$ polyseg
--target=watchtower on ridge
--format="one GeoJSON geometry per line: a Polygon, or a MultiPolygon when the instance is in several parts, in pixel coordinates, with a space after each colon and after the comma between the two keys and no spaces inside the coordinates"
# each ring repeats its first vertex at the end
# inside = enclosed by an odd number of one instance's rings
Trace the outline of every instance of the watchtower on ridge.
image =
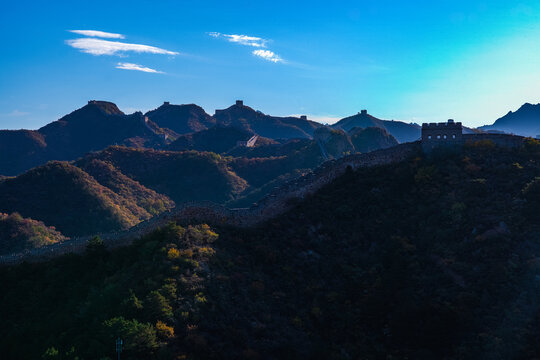
{"type": "Polygon", "coordinates": [[[447,146],[455,146],[463,143],[462,122],[455,122],[451,119],[444,123],[426,123],[422,124],[422,145],[424,149],[428,151],[433,149],[434,147],[447,146]]]}

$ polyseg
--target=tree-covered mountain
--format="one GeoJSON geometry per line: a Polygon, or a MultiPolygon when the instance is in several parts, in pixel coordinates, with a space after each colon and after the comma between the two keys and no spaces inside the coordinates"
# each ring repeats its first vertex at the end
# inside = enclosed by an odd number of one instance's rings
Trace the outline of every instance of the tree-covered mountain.
{"type": "Polygon", "coordinates": [[[136,149],[117,146],[112,146],[98,153],[90,154],[75,164],[84,168],[87,162],[97,160],[110,164],[117,170],[146,187],[166,196],[178,203],[201,200],[208,200],[216,202],[223,202],[231,199],[246,188],[246,181],[230,170],[228,161],[219,155],[213,153],[190,151],[183,152],[161,151],[149,149],[136,149]]]}
{"type": "Polygon", "coordinates": [[[154,110],[150,111],[145,114],[148,118],[162,128],[167,128],[172,130],[178,134],[186,134],[200,131],[208,129],[216,125],[216,120],[204,111],[204,109],[199,106],[194,104],[180,105],[173,105],[167,102],[161,106],[154,110]]]}
{"type": "Polygon", "coordinates": [[[89,152],[101,150],[110,145],[121,144],[133,147],[164,147],[169,141],[167,136],[175,134],[167,129],[161,129],[155,123],[145,118],[141,112],[127,115],[120,111],[115,104],[103,101],[90,101],[87,105],[35,131],[26,130],[12,131],[4,130],[0,131],[0,173],[4,175],[15,175],[51,160],[73,160],[89,152]]]}
{"type": "Polygon", "coordinates": [[[233,126],[259,135],[267,138],[274,139],[311,138],[315,129],[324,125],[319,123],[305,119],[292,117],[278,117],[267,115],[255,110],[239,101],[235,104],[224,110],[216,110],[214,117],[218,124],[226,126],[233,126]]]}
{"type": "Polygon", "coordinates": [[[421,126],[412,123],[408,124],[400,121],[388,120],[383,120],[376,118],[365,111],[363,111],[355,115],[348,117],[342,119],[333,125],[332,127],[345,130],[347,132],[356,127],[360,128],[377,127],[384,129],[401,143],[408,142],[412,142],[420,139],[421,131],[421,126]]]}
{"type": "MultiPolygon", "coordinates": [[[[53,226],[64,235],[71,236],[85,235],[126,229],[171,206],[172,202],[165,197],[154,192],[147,190],[142,198],[138,198],[132,195],[141,191],[140,184],[123,180],[118,186],[125,188],[119,194],[101,184],[93,177],[79,168],[65,162],[50,162],[45,165],[33,169],[19,176],[0,181],[0,212],[7,213],[17,212],[24,217],[41,221],[48,226],[53,226]]],[[[94,164],[93,172],[104,171],[96,169],[98,164],[94,164]]],[[[114,182],[113,177],[108,177],[106,183],[114,182]]]]}
{"type": "Polygon", "coordinates": [[[127,116],[113,103],[102,101],[90,101],[87,105],[67,115],[62,118],[39,129],[38,132],[44,136],[47,143],[47,149],[50,157],[56,160],[73,160],[91,151],[98,151],[110,145],[119,144],[134,145],[138,143],[143,146],[160,146],[166,143],[164,137],[160,135],[161,130],[156,125],[149,121],[139,112],[127,116]]]}
{"type": "Polygon", "coordinates": [[[352,144],[350,136],[344,131],[340,129],[335,129],[328,127],[321,127],[314,132],[314,138],[320,148],[322,153],[325,158],[339,158],[356,152],[354,145],[352,144]]]}
{"type": "Polygon", "coordinates": [[[540,143],[530,140],[525,148],[509,150],[486,142],[468,145],[460,153],[433,153],[429,158],[420,153],[400,163],[350,171],[308,198],[299,201],[292,210],[255,228],[243,228],[170,225],[138,240],[132,246],[106,251],[98,240],[91,242],[85,255],[71,255],[42,263],[0,268],[0,281],[7,291],[0,299],[0,316],[5,324],[0,330],[0,348],[6,358],[114,358],[114,339],[124,339],[124,357],[136,359],[278,359],[406,358],[413,359],[531,359],[539,357],[540,289],[538,285],[540,246],[540,143]]]}
{"type": "MultiPolygon", "coordinates": [[[[211,151],[218,153],[238,154],[250,151],[235,148],[237,144],[254,135],[258,135],[257,146],[278,145],[288,140],[301,139],[312,139],[316,129],[323,129],[323,125],[303,117],[279,117],[267,115],[243,105],[242,101],[224,110],[216,110],[215,116],[210,116],[200,107],[194,104],[184,105],[173,105],[166,103],[144,115],[140,111],[127,116],[112,102],[91,100],[85,106],[37,130],[0,130],[0,175],[13,176],[52,160],[72,161],[90,152],[100,151],[111,145],[122,145],[134,148],[211,151]]],[[[411,127],[407,124],[379,121],[364,126],[377,126],[385,128],[392,132],[393,127],[411,127]]],[[[286,152],[287,146],[279,150],[267,146],[270,152],[286,152]]],[[[349,131],[348,127],[344,125],[343,130],[349,131]]]]}
{"type": "Polygon", "coordinates": [[[48,227],[42,222],[27,218],[23,218],[20,214],[16,213],[8,214],[0,213],[0,255],[20,252],[27,249],[31,249],[54,244],[68,239],[64,236],[53,227],[48,227]]]}
{"type": "Polygon", "coordinates": [[[47,157],[46,152],[47,144],[43,135],[37,131],[27,130],[0,130],[0,174],[5,175],[15,175],[46,162],[47,157]]]}
{"type": "Polygon", "coordinates": [[[398,145],[397,139],[384,129],[379,127],[356,128],[356,127],[349,130],[351,141],[354,147],[357,152],[364,153],[380,149],[383,149],[398,145]]]}
{"type": "Polygon", "coordinates": [[[226,127],[220,126],[216,126],[209,129],[204,130],[189,134],[181,135],[173,142],[168,146],[168,150],[179,151],[187,150],[208,151],[220,154],[220,153],[224,153],[236,147],[239,142],[245,142],[253,136],[253,133],[245,130],[230,126],[226,127]]]}
{"type": "Polygon", "coordinates": [[[540,104],[534,104],[527,103],[523,105],[515,112],[510,111],[509,113],[495,121],[492,125],[486,125],[478,128],[485,131],[500,131],[525,136],[535,137],[540,135],[540,104]]]}

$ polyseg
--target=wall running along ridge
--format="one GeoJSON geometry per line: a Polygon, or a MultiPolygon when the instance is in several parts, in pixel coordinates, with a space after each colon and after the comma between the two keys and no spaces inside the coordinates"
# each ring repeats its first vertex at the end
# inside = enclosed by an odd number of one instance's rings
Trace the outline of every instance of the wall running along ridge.
{"type": "Polygon", "coordinates": [[[87,241],[94,236],[99,235],[109,249],[129,245],[133,240],[173,221],[183,224],[192,224],[205,223],[211,225],[227,225],[241,227],[251,227],[277,216],[292,208],[295,200],[307,197],[344,174],[348,167],[354,170],[359,168],[379,166],[402,161],[419,153],[420,149],[420,142],[400,144],[394,147],[362,154],[351,155],[335,160],[327,161],[310,173],[304,176],[290,181],[275,189],[263,199],[249,208],[230,209],[224,206],[210,202],[194,202],[182,204],[175,208],[149,220],[140,223],[129,230],[89,236],[73,238],[67,241],[14,254],[0,256],[0,264],[6,265],[19,263],[23,261],[39,261],[69,253],[82,253],[86,248],[87,241]]]}

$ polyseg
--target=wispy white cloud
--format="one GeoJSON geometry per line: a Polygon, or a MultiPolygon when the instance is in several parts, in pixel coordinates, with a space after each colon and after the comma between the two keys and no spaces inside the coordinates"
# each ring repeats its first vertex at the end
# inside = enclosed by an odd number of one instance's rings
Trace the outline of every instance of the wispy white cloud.
{"type": "Polygon", "coordinates": [[[129,70],[133,70],[145,72],[150,73],[163,73],[163,72],[137,64],[132,63],[128,63],[118,62],[116,68],[120,69],[129,70]]]}
{"type": "Polygon", "coordinates": [[[90,38],[79,38],[81,39],[66,40],[66,44],[74,48],[78,49],[82,52],[94,55],[120,55],[127,52],[147,53],[173,55],[177,55],[180,53],[147,45],[139,44],[134,44],[90,38]]]}
{"type": "Polygon", "coordinates": [[[9,117],[17,117],[29,115],[31,113],[27,112],[20,111],[16,109],[10,112],[11,113],[5,114],[9,117]]]}
{"type": "Polygon", "coordinates": [[[231,34],[222,34],[218,32],[210,32],[209,35],[216,38],[225,38],[227,41],[240,44],[242,45],[261,48],[265,48],[268,40],[258,37],[245,35],[231,34]]]}
{"type": "Polygon", "coordinates": [[[283,60],[280,56],[269,50],[265,50],[259,49],[260,50],[255,50],[251,53],[254,55],[275,63],[282,62],[283,62],[283,60]]]}
{"type": "Polygon", "coordinates": [[[92,37],[111,38],[120,39],[124,39],[125,37],[124,35],[115,33],[111,33],[95,30],[67,30],[70,32],[85,36],[92,37]]]}

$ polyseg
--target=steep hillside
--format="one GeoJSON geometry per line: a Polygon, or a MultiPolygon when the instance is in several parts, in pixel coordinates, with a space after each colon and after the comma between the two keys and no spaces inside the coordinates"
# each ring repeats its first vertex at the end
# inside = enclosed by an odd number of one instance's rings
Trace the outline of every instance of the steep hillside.
{"type": "Polygon", "coordinates": [[[84,167],[86,162],[96,159],[109,163],[125,175],[135,180],[144,186],[169,197],[175,202],[179,203],[197,200],[208,200],[216,202],[223,202],[231,199],[246,188],[246,182],[231,171],[226,160],[220,156],[212,153],[201,153],[193,151],[179,152],[148,150],[140,150],[116,146],[112,146],[101,152],[89,155],[76,164],[84,167]]]}
{"type": "Polygon", "coordinates": [[[27,130],[10,131],[6,130],[0,130],[0,174],[7,175],[17,175],[35,166],[41,165],[50,160],[74,160],[88,152],[101,150],[110,145],[120,144],[138,148],[148,147],[161,148],[176,138],[177,134],[171,130],[161,128],[151,121],[146,119],[140,112],[129,115],[124,114],[115,104],[103,101],[90,101],[87,105],[35,131],[27,130]]]}
{"type": "Polygon", "coordinates": [[[259,140],[256,147],[236,147],[227,152],[227,155],[238,157],[255,158],[274,157],[285,156],[296,152],[308,147],[312,147],[314,141],[307,139],[292,139],[282,142],[274,141],[270,143],[263,144],[259,144],[259,140]]]}
{"type": "Polygon", "coordinates": [[[534,104],[527,103],[523,105],[515,112],[510,111],[509,113],[495,121],[495,123],[491,125],[486,125],[478,128],[485,131],[500,131],[525,136],[535,137],[540,134],[540,104],[534,104]]]}
{"type": "Polygon", "coordinates": [[[401,143],[415,141],[419,139],[421,135],[421,127],[415,124],[409,124],[399,121],[394,121],[382,120],[369,115],[366,111],[362,111],[361,113],[342,119],[331,127],[344,130],[348,132],[355,127],[361,128],[376,127],[384,129],[394,137],[401,143]]]}
{"type": "Polygon", "coordinates": [[[89,102],[89,104],[38,130],[46,139],[49,158],[57,160],[71,160],[83,155],[88,152],[102,149],[110,145],[117,144],[141,142],[147,146],[155,146],[164,141],[155,131],[156,126],[150,123],[146,123],[142,113],[135,113],[131,115],[126,115],[117,108],[115,104],[102,101],[89,102]],[[132,138],[139,138],[133,142],[132,138]]]}
{"type": "Polygon", "coordinates": [[[169,198],[143,186],[136,181],[128,177],[115,168],[112,164],[96,159],[92,159],[88,161],[81,161],[79,164],[81,169],[90,175],[102,185],[119,195],[123,198],[122,206],[126,207],[139,218],[145,220],[166,210],[174,207],[174,202],[169,198]]]}
{"type": "Polygon", "coordinates": [[[114,340],[121,335],[125,344],[125,358],[263,359],[533,359],[539,357],[540,289],[538,285],[540,246],[540,143],[530,142],[526,149],[506,150],[482,143],[466,148],[462,153],[421,156],[396,164],[351,171],[308,198],[299,201],[294,209],[254,229],[191,227],[172,224],[136,241],[132,246],[108,252],[95,239],[84,256],[73,255],[40,264],[24,264],[10,268],[0,268],[0,281],[8,291],[0,299],[0,316],[5,324],[0,329],[0,348],[6,358],[32,359],[59,354],[82,358],[114,357],[114,340]]]}
{"type": "Polygon", "coordinates": [[[27,218],[24,218],[17,213],[7,214],[0,213],[0,254],[5,254],[19,252],[28,249],[36,248],[52,244],[66,240],[66,237],[52,227],[48,227],[42,222],[27,218]]]}
{"type": "Polygon", "coordinates": [[[0,184],[0,212],[8,213],[17,212],[23,216],[42,221],[49,226],[54,226],[64,234],[69,236],[90,234],[128,228],[139,222],[140,218],[128,208],[136,207],[136,205],[125,207],[126,200],[109,189],[101,185],[92,177],[80,169],[65,162],[51,162],[45,165],[35,168],[17,177],[3,180],[0,184]]]}
{"type": "Polygon", "coordinates": [[[368,152],[380,149],[383,149],[398,145],[398,141],[384,129],[377,127],[370,127],[366,128],[352,128],[349,132],[352,144],[354,145],[356,151],[362,153],[368,152]]]}
{"type": "Polygon", "coordinates": [[[164,103],[162,106],[145,114],[152,121],[162,128],[168,128],[179,134],[185,134],[205,130],[216,125],[216,120],[206,113],[203,108],[194,104],[182,105],[172,105],[168,103],[164,103]]]}
{"type": "Polygon", "coordinates": [[[0,174],[5,175],[16,175],[30,168],[38,165],[42,163],[46,157],[47,145],[43,136],[38,131],[24,130],[0,130],[0,174]]]}
{"type": "Polygon", "coordinates": [[[344,131],[340,129],[333,129],[329,127],[320,127],[314,133],[314,138],[320,147],[325,157],[330,158],[339,158],[349,154],[355,153],[355,149],[348,134],[344,131]]]}
{"type": "Polygon", "coordinates": [[[227,126],[232,126],[256,133],[261,136],[273,139],[308,138],[311,138],[314,130],[323,125],[315,122],[303,119],[291,117],[277,117],[266,115],[239,102],[224,110],[216,110],[214,117],[219,124],[227,126]]]}
{"type": "Polygon", "coordinates": [[[247,141],[253,134],[245,130],[232,127],[225,127],[217,126],[212,128],[181,136],[168,146],[168,150],[179,151],[187,150],[208,151],[218,153],[224,153],[236,147],[238,142],[243,141],[247,141]]]}

